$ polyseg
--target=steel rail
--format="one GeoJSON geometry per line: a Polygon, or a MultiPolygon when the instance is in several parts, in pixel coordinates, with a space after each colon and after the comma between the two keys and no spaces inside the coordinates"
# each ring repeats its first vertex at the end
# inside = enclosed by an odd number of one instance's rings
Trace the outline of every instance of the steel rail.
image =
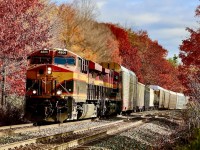
{"type": "Polygon", "coordinates": [[[11,128],[7,128],[10,126],[8,126],[4,129],[5,130],[0,132],[0,137],[2,136],[15,134],[19,133],[23,133],[28,131],[31,132],[37,132],[37,131],[39,132],[41,130],[51,128],[63,126],[74,124],[78,124],[86,122],[91,122],[92,120],[90,119],[88,120],[82,120],[74,122],[68,122],[60,124],[56,124],[41,126],[30,126],[30,128],[22,128],[24,127],[28,127],[28,124],[27,126],[23,125],[24,126],[17,125],[16,124],[14,128],[13,127],[11,128]],[[16,128],[21,128],[19,129],[15,129],[16,128]]]}
{"type": "Polygon", "coordinates": [[[59,134],[52,135],[43,137],[35,138],[27,140],[11,143],[3,145],[0,148],[0,150],[4,150],[13,149],[18,147],[25,146],[32,144],[39,143],[43,142],[48,141],[55,138],[66,136],[74,134],[76,134],[90,130],[96,129],[98,128],[107,126],[112,125],[114,124],[123,122],[123,120],[119,120],[121,121],[116,121],[114,122],[101,125],[94,127],[87,128],[71,131],[59,134]]]}

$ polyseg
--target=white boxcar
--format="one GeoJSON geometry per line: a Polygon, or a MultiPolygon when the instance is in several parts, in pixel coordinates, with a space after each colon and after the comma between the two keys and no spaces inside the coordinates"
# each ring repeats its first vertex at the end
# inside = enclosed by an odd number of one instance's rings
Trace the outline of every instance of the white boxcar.
{"type": "Polygon", "coordinates": [[[185,96],[183,96],[185,95],[181,93],[177,93],[177,100],[176,109],[186,109],[186,107],[187,101],[185,96]]]}
{"type": "Polygon", "coordinates": [[[134,72],[130,71],[129,70],[130,76],[130,81],[129,96],[130,106],[131,110],[136,110],[137,98],[137,78],[134,72]]]}
{"type": "Polygon", "coordinates": [[[149,107],[153,108],[154,106],[154,90],[150,88],[150,98],[149,107]]]}
{"type": "Polygon", "coordinates": [[[166,90],[164,90],[164,108],[167,109],[169,108],[170,95],[170,91],[166,90]]]}
{"type": "Polygon", "coordinates": [[[129,93],[130,87],[130,75],[129,70],[123,67],[121,67],[122,75],[122,96],[123,104],[122,109],[123,111],[132,110],[130,103],[131,103],[130,100],[130,93],[129,95],[130,91],[129,93]]]}
{"type": "Polygon", "coordinates": [[[145,110],[148,110],[154,107],[154,90],[146,86],[145,89],[144,104],[145,110]]]}
{"type": "Polygon", "coordinates": [[[169,105],[169,109],[176,109],[177,99],[177,93],[170,91],[170,98],[169,105]]]}
{"type": "Polygon", "coordinates": [[[155,95],[154,102],[155,107],[162,108],[164,108],[164,97],[165,99],[164,94],[164,90],[166,90],[161,87],[156,85],[150,85],[150,89],[151,87],[154,91],[155,94],[154,97],[155,95]]]}
{"type": "Polygon", "coordinates": [[[121,66],[122,82],[122,98],[123,102],[122,111],[125,111],[132,110],[136,109],[137,91],[137,78],[134,72],[131,71],[122,66],[121,66]]]}
{"type": "Polygon", "coordinates": [[[144,99],[145,85],[141,83],[138,82],[137,85],[137,106],[139,110],[142,110],[144,106],[144,99]]]}

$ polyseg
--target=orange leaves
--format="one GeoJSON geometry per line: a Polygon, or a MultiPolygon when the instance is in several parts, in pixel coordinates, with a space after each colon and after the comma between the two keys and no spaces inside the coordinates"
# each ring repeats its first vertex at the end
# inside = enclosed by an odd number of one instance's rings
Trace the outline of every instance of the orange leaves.
{"type": "Polygon", "coordinates": [[[178,69],[166,60],[167,50],[166,50],[160,45],[159,45],[157,41],[152,41],[148,36],[147,32],[143,31],[135,32],[130,29],[127,30],[120,27],[116,25],[111,24],[107,24],[107,25],[115,36],[117,41],[118,41],[119,47],[119,55],[122,59],[122,65],[123,65],[136,73],[136,74],[139,79],[139,81],[147,85],[150,84],[158,85],[170,90],[179,91],[182,89],[179,81],[177,77],[178,77],[178,69]]]}
{"type": "Polygon", "coordinates": [[[77,5],[72,5],[64,4],[60,6],[58,6],[56,16],[57,14],[57,20],[59,20],[55,23],[54,32],[54,39],[51,41],[54,47],[60,46],[58,47],[66,48],[76,53],[82,57],[89,59],[96,62],[101,62],[107,60],[107,61],[112,60],[111,56],[112,56],[116,59],[113,61],[121,62],[121,61],[118,55],[119,51],[118,46],[118,42],[114,37],[112,33],[109,29],[108,27],[103,24],[94,21],[92,17],[95,15],[89,13],[92,13],[93,9],[89,7],[89,4],[85,3],[77,5]],[[92,10],[87,10],[90,9],[92,10]]]}
{"type": "Polygon", "coordinates": [[[140,65],[140,63],[139,58],[137,53],[137,49],[131,45],[128,33],[126,30],[116,25],[111,24],[107,24],[107,25],[110,29],[116,38],[116,39],[118,42],[119,56],[122,60],[122,65],[123,65],[127,68],[131,69],[132,70],[140,77],[139,69],[140,65]]]}
{"type": "Polygon", "coordinates": [[[128,30],[129,33],[129,37],[131,41],[132,46],[137,48],[138,50],[138,54],[140,59],[141,65],[138,72],[140,72],[142,76],[138,79],[145,84],[151,84],[158,85],[165,88],[170,90],[179,91],[181,90],[181,86],[179,81],[177,77],[178,77],[178,70],[166,60],[167,50],[165,49],[160,45],[159,45],[158,41],[152,41],[148,36],[147,32],[145,31],[133,32],[135,31],[128,30]]]}

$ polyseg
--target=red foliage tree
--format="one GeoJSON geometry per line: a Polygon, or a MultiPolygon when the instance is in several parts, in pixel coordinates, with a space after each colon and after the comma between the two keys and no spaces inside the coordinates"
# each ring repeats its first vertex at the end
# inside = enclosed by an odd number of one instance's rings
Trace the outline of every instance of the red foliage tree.
{"type": "Polygon", "coordinates": [[[166,50],[156,41],[152,41],[148,36],[147,32],[143,31],[135,32],[129,30],[129,37],[131,41],[131,44],[135,47],[137,47],[139,56],[141,60],[142,65],[141,65],[140,69],[143,79],[143,83],[147,85],[158,85],[170,90],[176,91],[180,91],[181,89],[181,85],[177,77],[178,75],[178,69],[166,60],[167,50],[166,50]]]}
{"type": "MultiPolygon", "coordinates": [[[[7,84],[6,84],[8,92],[10,92],[19,94],[24,92],[24,85],[26,61],[26,57],[28,53],[34,50],[43,48],[49,37],[49,23],[46,19],[41,17],[41,13],[46,5],[39,0],[0,0],[0,42],[0,59],[1,81],[4,77],[5,80],[5,70],[7,74],[7,84]]],[[[1,84],[4,85],[4,80],[1,84]]]]}
{"type": "MultiPolygon", "coordinates": [[[[197,100],[200,102],[200,78],[200,35],[200,28],[199,28],[195,30],[190,28],[186,28],[186,30],[190,33],[190,37],[182,42],[182,45],[180,45],[180,53],[179,55],[182,60],[182,64],[179,68],[179,69],[181,72],[180,78],[183,84],[186,88],[186,90],[185,92],[189,95],[190,95],[193,100],[197,100]]],[[[199,17],[200,17],[200,5],[199,5],[196,10],[196,16],[199,17]]]]}
{"type": "Polygon", "coordinates": [[[139,57],[137,48],[133,47],[130,42],[128,32],[124,29],[116,25],[111,24],[107,24],[107,25],[115,36],[118,42],[119,46],[119,54],[122,59],[122,65],[136,73],[140,81],[142,81],[142,77],[140,71],[140,65],[141,67],[140,59],[139,57]]]}

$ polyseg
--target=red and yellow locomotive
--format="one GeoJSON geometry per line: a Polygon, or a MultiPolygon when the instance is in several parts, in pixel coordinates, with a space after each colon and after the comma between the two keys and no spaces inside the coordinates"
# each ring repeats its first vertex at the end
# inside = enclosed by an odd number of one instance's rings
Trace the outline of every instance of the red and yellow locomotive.
{"type": "Polygon", "coordinates": [[[120,71],[117,71],[117,69],[107,69],[96,63],[82,58],[74,53],[64,49],[47,49],[43,50],[40,50],[33,53],[28,56],[29,64],[27,72],[26,93],[26,97],[25,114],[26,118],[35,122],[45,121],[54,122],[63,122],[63,121],[79,119],[95,117],[116,113],[120,113],[122,109],[122,98],[121,77],[120,71]]]}

